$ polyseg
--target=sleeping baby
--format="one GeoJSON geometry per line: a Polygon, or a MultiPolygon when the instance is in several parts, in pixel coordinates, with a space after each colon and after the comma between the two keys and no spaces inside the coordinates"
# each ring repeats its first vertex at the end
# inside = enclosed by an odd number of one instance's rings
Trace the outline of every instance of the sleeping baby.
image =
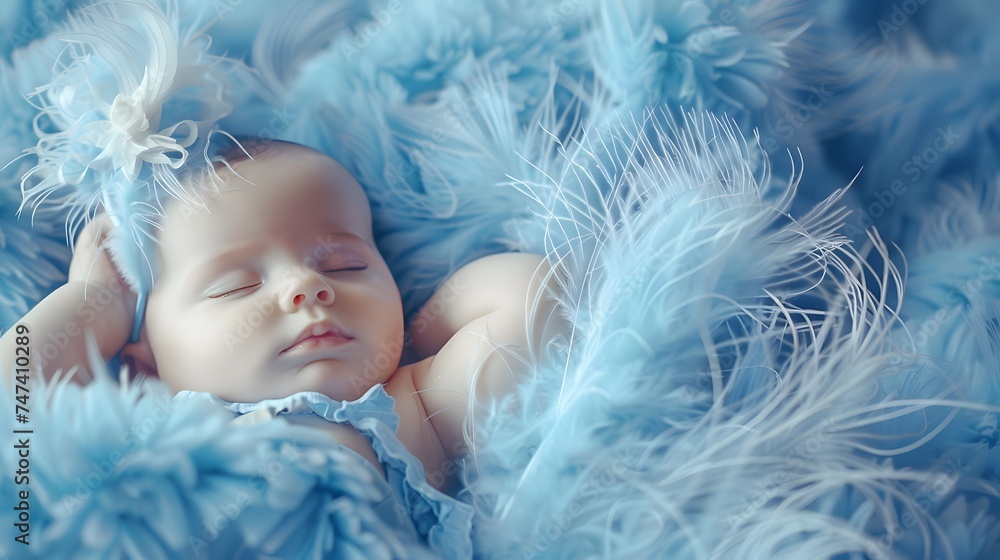
{"type": "MultiPolygon", "coordinates": [[[[205,205],[197,207],[173,199],[167,203],[157,236],[156,275],[137,342],[128,343],[137,299],[120,278],[102,247],[109,223],[102,215],[90,223],[78,239],[68,282],[42,301],[20,322],[32,329],[34,340],[47,340],[45,333],[59,331],[85,302],[101,301],[87,327],[92,329],[105,360],[119,353],[134,375],[159,377],[179,398],[207,399],[231,410],[243,421],[266,421],[276,417],[318,427],[369,461],[386,479],[410,485],[432,502],[466,506],[447,495],[457,460],[468,451],[463,434],[472,400],[510,393],[537,349],[565,326],[555,311],[554,280],[545,257],[521,253],[503,253],[480,258],[457,270],[438,288],[405,333],[401,296],[390,270],[375,245],[369,201],[359,183],[335,160],[302,145],[260,140],[224,155],[228,165],[216,165],[221,187],[202,196],[205,205]],[[422,466],[424,481],[404,472],[422,466]]],[[[86,363],[86,336],[71,336],[58,355],[44,361],[43,375],[86,363]]],[[[0,340],[3,363],[13,363],[13,331],[0,340]]],[[[91,374],[80,366],[76,379],[86,383],[91,374]]]]}

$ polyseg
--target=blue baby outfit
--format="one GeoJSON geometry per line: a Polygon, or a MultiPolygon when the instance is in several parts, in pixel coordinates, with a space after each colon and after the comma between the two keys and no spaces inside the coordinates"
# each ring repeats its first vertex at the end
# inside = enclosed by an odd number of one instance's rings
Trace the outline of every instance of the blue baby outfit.
{"type": "Polygon", "coordinates": [[[472,557],[471,531],[473,508],[433,488],[427,480],[423,466],[418,459],[407,450],[396,436],[399,418],[394,409],[394,401],[381,384],[376,384],[356,401],[339,401],[317,392],[300,392],[287,397],[252,403],[229,402],[208,393],[181,390],[174,399],[198,398],[217,403],[240,415],[262,415],[272,417],[283,414],[315,414],[331,422],[349,424],[369,439],[397,502],[384,502],[378,509],[382,518],[395,518],[397,526],[409,528],[411,524],[397,515],[401,503],[419,537],[444,559],[466,559],[472,557]]]}

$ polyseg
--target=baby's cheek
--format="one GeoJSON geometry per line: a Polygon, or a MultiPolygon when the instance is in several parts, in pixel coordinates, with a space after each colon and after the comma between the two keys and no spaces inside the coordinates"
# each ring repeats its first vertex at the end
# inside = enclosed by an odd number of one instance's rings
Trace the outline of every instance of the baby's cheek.
{"type": "Polygon", "coordinates": [[[206,390],[196,385],[206,379],[206,371],[218,366],[236,353],[239,347],[228,348],[224,340],[223,332],[212,318],[198,315],[177,315],[174,321],[160,326],[164,331],[157,342],[157,346],[154,350],[158,356],[163,355],[163,362],[167,375],[184,383],[187,389],[196,390],[206,390]]]}
{"type": "Polygon", "coordinates": [[[228,314],[220,313],[212,317],[204,317],[192,326],[190,344],[198,360],[213,367],[231,363],[261,347],[263,342],[261,323],[252,320],[245,315],[232,313],[228,314]]]}

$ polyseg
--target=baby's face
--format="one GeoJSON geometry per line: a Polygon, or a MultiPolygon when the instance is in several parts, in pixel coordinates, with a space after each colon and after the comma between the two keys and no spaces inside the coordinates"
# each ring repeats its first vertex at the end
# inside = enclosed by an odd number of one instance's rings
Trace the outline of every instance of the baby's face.
{"type": "Polygon", "coordinates": [[[299,391],[317,391],[339,400],[354,400],[376,383],[386,382],[399,365],[404,326],[401,300],[396,283],[373,241],[370,206],[363,190],[345,169],[329,157],[297,146],[278,146],[274,156],[236,162],[231,166],[243,179],[221,168],[225,191],[207,200],[208,211],[176,203],[168,206],[160,238],[159,271],[148,305],[144,331],[160,378],[174,390],[206,391],[231,401],[251,402],[286,396],[299,391]],[[320,333],[334,328],[347,337],[326,335],[298,344],[314,325],[320,333]]]}

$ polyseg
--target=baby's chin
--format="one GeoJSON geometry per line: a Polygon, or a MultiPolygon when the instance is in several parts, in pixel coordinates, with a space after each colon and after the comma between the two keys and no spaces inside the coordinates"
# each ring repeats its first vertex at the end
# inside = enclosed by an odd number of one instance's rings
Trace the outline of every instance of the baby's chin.
{"type": "Polygon", "coordinates": [[[322,360],[302,366],[297,373],[293,374],[295,378],[294,386],[301,387],[298,391],[313,391],[321,393],[335,400],[348,401],[355,400],[361,397],[376,384],[385,383],[392,374],[371,368],[367,369],[356,367],[349,367],[349,372],[343,371],[344,363],[322,360]]]}
{"type": "Polygon", "coordinates": [[[340,360],[319,360],[296,368],[292,371],[276,375],[265,384],[254,390],[244,385],[241,390],[231,392],[230,395],[243,397],[239,399],[225,399],[236,402],[257,402],[268,399],[282,398],[301,392],[318,392],[334,400],[347,401],[357,400],[375,385],[387,382],[392,372],[370,368],[366,369],[340,360]]]}
{"type": "Polygon", "coordinates": [[[181,380],[168,375],[165,379],[161,377],[175,393],[185,390],[210,393],[221,399],[232,402],[256,403],[266,400],[283,398],[301,392],[318,392],[335,400],[350,401],[359,399],[375,385],[388,382],[396,367],[380,369],[368,362],[369,367],[339,360],[330,359],[316,361],[281,372],[257,372],[261,376],[256,379],[246,377],[222,380],[212,376],[194,376],[181,380]],[[209,379],[213,382],[207,383],[195,381],[209,379]]]}

